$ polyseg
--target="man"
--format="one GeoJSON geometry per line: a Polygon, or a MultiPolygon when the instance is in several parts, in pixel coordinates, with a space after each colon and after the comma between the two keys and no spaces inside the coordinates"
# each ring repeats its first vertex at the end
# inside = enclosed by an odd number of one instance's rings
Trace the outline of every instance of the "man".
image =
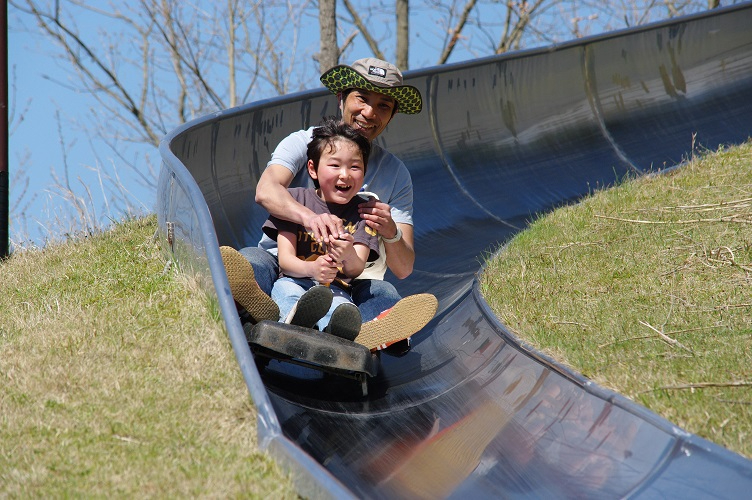
{"type": "MultiPolygon", "coordinates": [[[[373,349],[410,336],[424,326],[435,315],[436,300],[431,294],[421,294],[401,299],[394,286],[382,279],[387,266],[398,279],[411,275],[415,259],[412,214],[413,191],[409,173],[402,161],[373,142],[384,130],[396,113],[415,114],[421,111],[423,101],[417,88],[404,84],[400,70],[390,63],[374,58],[356,60],[351,66],[338,65],[321,75],[321,82],[337,96],[343,121],[354,128],[373,144],[365,182],[370,196],[360,207],[361,217],[379,234],[383,247],[380,253],[385,258],[368,268],[353,285],[352,298],[361,311],[364,324],[356,341],[373,349]]],[[[306,147],[311,138],[312,128],[294,133],[281,141],[257,184],[256,201],[272,215],[305,226],[316,238],[327,242],[342,232],[342,221],[330,214],[316,214],[293,199],[286,189],[306,163],[306,147]]],[[[263,237],[258,247],[241,248],[240,254],[225,246],[221,249],[233,295],[254,322],[266,319],[278,320],[278,312],[269,296],[273,284],[279,274],[275,242],[263,237]]]]}

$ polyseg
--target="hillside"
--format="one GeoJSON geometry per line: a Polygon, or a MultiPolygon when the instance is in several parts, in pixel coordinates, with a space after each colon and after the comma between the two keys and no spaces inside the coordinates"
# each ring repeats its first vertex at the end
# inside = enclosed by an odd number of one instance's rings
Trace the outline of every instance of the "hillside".
{"type": "Polygon", "coordinates": [[[256,415],[216,307],[216,299],[210,299],[173,266],[168,266],[154,238],[156,217],[120,223],[104,234],[13,255],[0,265],[3,279],[0,285],[0,405],[3,414],[0,429],[0,497],[44,498],[77,497],[177,498],[182,497],[259,497],[296,498],[292,486],[271,458],[258,450],[256,440],[256,415]]]}

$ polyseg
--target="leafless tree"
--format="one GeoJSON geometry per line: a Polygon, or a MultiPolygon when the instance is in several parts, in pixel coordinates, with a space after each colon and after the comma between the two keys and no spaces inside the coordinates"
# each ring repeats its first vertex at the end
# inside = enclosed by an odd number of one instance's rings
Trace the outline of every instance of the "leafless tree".
{"type": "MultiPolygon", "coordinates": [[[[9,0],[14,15],[28,25],[33,23],[58,63],[65,68],[68,78],[58,81],[61,87],[89,97],[87,121],[59,127],[69,138],[78,127],[78,137],[110,148],[110,157],[102,160],[92,148],[93,160],[86,165],[69,165],[66,153],[70,147],[61,131],[59,138],[63,158],[51,168],[53,184],[47,191],[52,203],[59,200],[81,225],[85,233],[99,228],[98,218],[106,221],[131,212],[133,202],[127,198],[129,189],[122,180],[127,170],[132,180],[153,193],[156,186],[158,159],[155,153],[150,161],[144,155],[144,145],[156,146],[168,131],[193,118],[276,93],[285,94],[311,85],[306,78],[318,68],[298,53],[300,25],[311,6],[311,1],[227,0],[223,3],[203,2],[202,6],[177,0],[149,0],[98,2],[87,0],[9,0]],[[99,186],[90,186],[73,173],[74,168],[94,170],[99,186]],[[101,208],[95,205],[94,200],[104,196],[101,208]]],[[[24,219],[24,202],[22,194],[14,207],[16,220],[24,219]]],[[[63,210],[52,208],[49,213],[56,214],[63,210]]]]}
{"type": "Polygon", "coordinates": [[[363,17],[362,12],[366,12],[367,18],[372,20],[370,13],[372,12],[372,8],[361,9],[353,4],[350,0],[343,0],[343,3],[350,17],[350,21],[355,27],[358,32],[365,40],[370,50],[375,57],[382,59],[387,59],[379,48],[379,44],[363,21],[363,17]]]}
{"type": "MultiPolygon", "coordinates": [[[[321,33],[317,69],[311,53],[299,52],[301,25],[312,17],[311,10],[318,7],[309,0],[287,1],[264,0],[187,3],[179,0],[138,0],[134,2],[111,2],[106,6],[91,0],[10,0],[9,5],[30,17],[67,60],[73,79],[63,85],[88,93],[96,104],[97,123],[108,122],[109,140],[157,144],[168,130],[194,117],[251,100],[310,87],[316,73],[336,64],[357,35],[374,56],[390,60],[383,47],[391,47],[400,68],[409,68],[409,0],[370,2],[341,0],[346,15],[336,18],[336,0],[319,0],[318,9],[321,33]],[[99,32],[79,31],[77,19],[97,19],[97,24],[108,28],[99,32]],[[337,46],[338,29],[346,40],[342,47],[337,46]]],[[[438,31],[433,48],[438,65],[448,62],[462,44],[465,54],[477,57],[578,36],[592,31],[587,23],[604,22],[605,8],[595,0],[509,0],[505,2],[472,0],[422,0],[416,16],[433,15],[438,31]],[[573,16],[577,7],[591,13],[589,17],[573,16]]],[[[646,0],[622,0],[615,8],[612,2],[608,6],[628,24],[636,24],[684,12],[705,0],[646,0]],[[661,13],[653,12],[662,5],[661,13]]],[[[613,24],[614,14],[610,14],[608,22],[613,24]]]]}
{"type": "Polygon", "coordinates": [[[208,11],[178,0],[140,0],[131,3],[115,2],[107,6],[84,0],[56,0],[53,5],[37,0],[11,0],[10,5],[34,19],[38,27],[66,58],[75,80],[72,86],[89,94],[109,120],[119,120],[121,127],[107,127],[118,130],[126,140],[157,145],[167,130],[194,117],[233,106],[250,98],[261,80],[280,94],[300,89],[304,82],[288,69],[296,64],[299,22],[309,3],[228,0],[221,6],[211,3],[208,11]],[[95,33],[79,31],[76,20],[85,16],[108,28],[95,33]],[[283,25],[285,30],[274,29],[283,25]]]}
{"type": "MultiPolygon", "coordinates": [[[[123,166],[132,170],[141,184],[154,189],[158,161],[145,161],[128,148],[146,144],[153,148],[169,130],[195,117],[255,100],[318,86],[318,74],[353,53],[352,59],[369,56],[395,61],[402,70],[486,56],[507,51],[538,46],[715,7],[718,0],[616,0],[605,4],[597,0],[402,0],[341,0],[337,9],[337,0],[227,0],[223,2],[167,0],[8,0],[16,16],[28,25],[31,20],[59,63],[67,69],[69,77],[59,82],[62,88],[88,95],[91,103],[81,134],[93,142],[108,145],[113,154],[110,160],[97,159],[97,165],[113,164],[111,182],[117,182],[123,166]],[[312,43],[309,27],[318,20],[320,25],[319,45],[312,43]]],[[[61,186],[71,190],[70,196],[80,200],[88,195],[74,195],[76,184],[58,176],[61,186]]],[[[116,199],[106,200],[110,207],[117,205],[116,199]]],[[[123,195],[122,189],[115,189],[114,197],[123,195]]]]}

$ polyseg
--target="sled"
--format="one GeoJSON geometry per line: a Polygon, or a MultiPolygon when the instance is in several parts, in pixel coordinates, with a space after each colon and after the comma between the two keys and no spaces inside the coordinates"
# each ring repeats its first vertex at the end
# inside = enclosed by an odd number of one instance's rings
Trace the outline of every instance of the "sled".
{"type": "Polygon", "coordinates": [[[368,379],[378,373],[379,357],[363,345],[316,330],[294,325],[271,321],[262,321],[256,324],[246,323],[244,327],[245,334],[260,371],[264,369],[272,359],[278,361],[296,364],[339,376],[353,379],[359,382],[364,397],[368,395],[368,379]]]}

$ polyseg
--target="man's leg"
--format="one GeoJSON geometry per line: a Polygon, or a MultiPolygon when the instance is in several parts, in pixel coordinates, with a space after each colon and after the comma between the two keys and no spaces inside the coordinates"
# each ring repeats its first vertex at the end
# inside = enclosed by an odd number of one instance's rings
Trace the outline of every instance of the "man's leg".
{"type": "Polygon", "coordinates": [[[435,315],[438,303],[435,297],[430,294],[418,294],[401,298],[395,288],[391,283],[381,280],[354,280],[352,292],[353,302],[360,308],[363,319],[361,330],[355,341],[374,351],[394,345],[398,351],[403,351],[409,348],[409,338],[425,326],[435,315]]]}
{"type": "Polygon", "coordinates": [[[228,246],[221,246],[220,250],[223,262],[228,278],[232,295],[242,312],[244,310],[250,318],[251,322],[256,323],[263,320],[279,321],[279,308],[270,295],[273,284],[276,277],[275,270],[278,266],[274,256],[259,248],[245,248],[243,254],[228,246]],[[258,275],[255,273],[258,268],[258,275]]]}
{"type": "Polygon", "coordinates": [[[239,253],[244,256],[252,266],[257,284],[266,295],[271,296],[272,287],[279,276],[279,267],[277,257],[265,250],[257,246],[255,247],[247,247],[239,249],[239,253]]]}
{"type": "Polygon", "coordinates": [[[384,311],[394,306],[401,298],[395,287],[387,281],[381,280],[353,280],[351,294],[353,303],[358,306],[361,312],[363,322],[365,323],[375,318],[384,311]]]}

